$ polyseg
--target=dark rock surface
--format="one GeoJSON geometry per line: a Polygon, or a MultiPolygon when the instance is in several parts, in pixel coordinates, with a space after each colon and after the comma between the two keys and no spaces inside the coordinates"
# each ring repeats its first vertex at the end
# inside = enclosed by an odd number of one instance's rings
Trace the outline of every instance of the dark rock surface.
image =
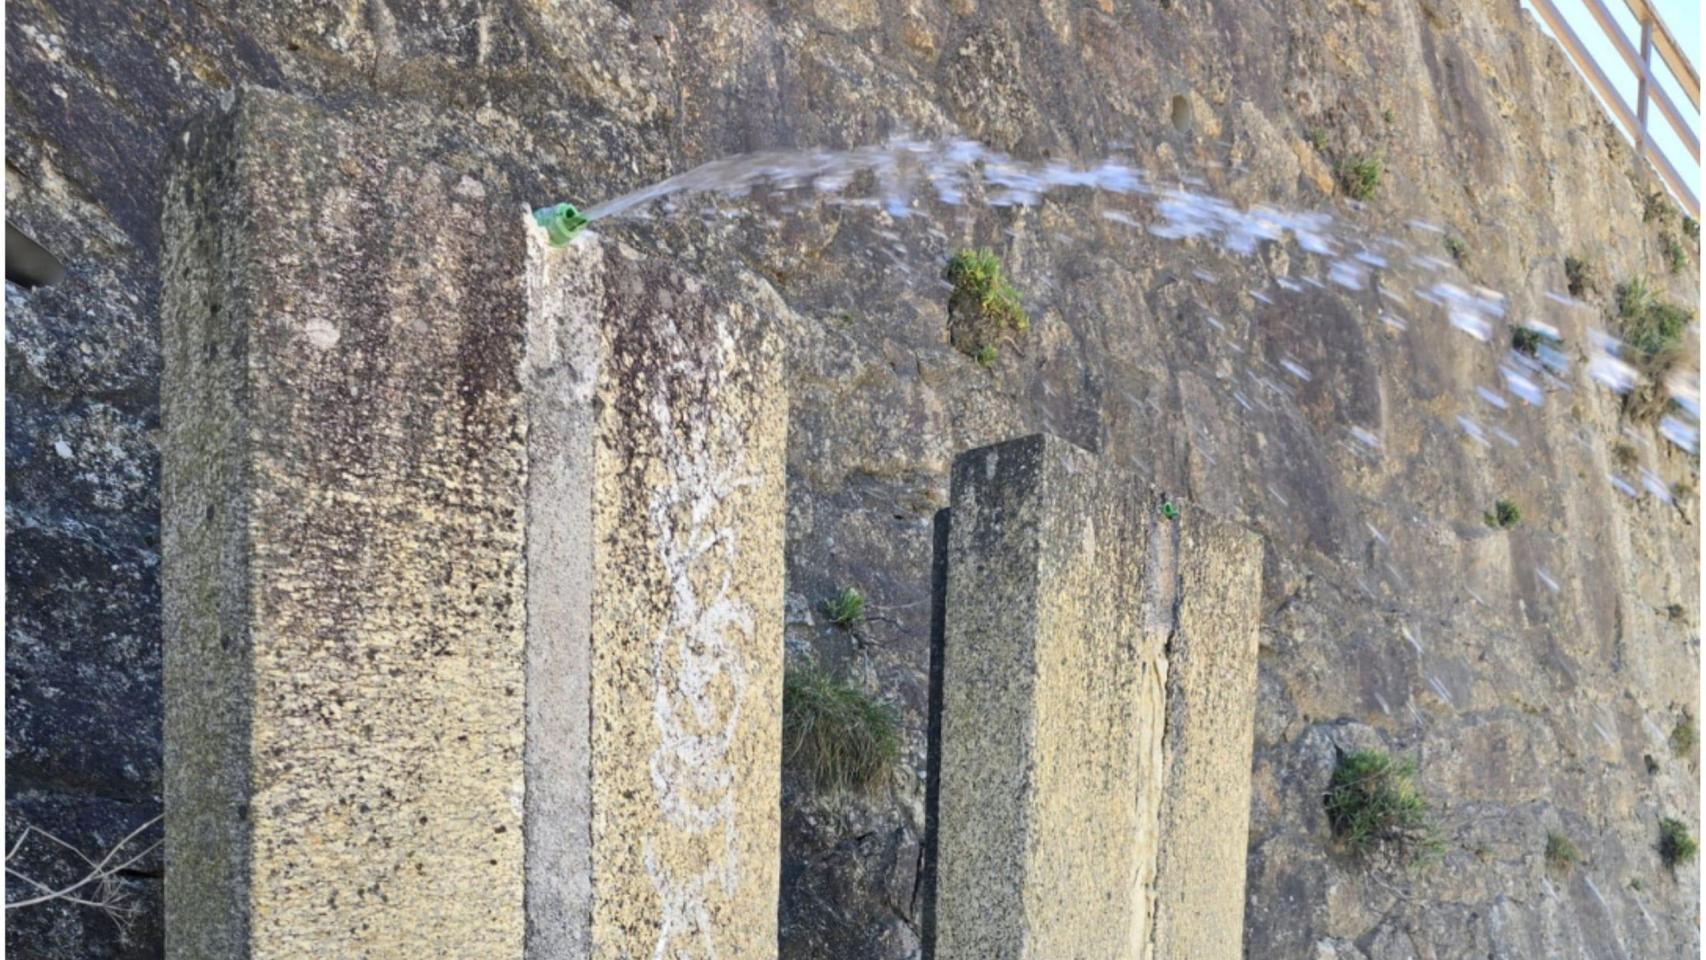
{"type": "MultiPolygon", "coordinates": [[[[1374,297],[1313,290],[1266,306],[1244,292],[1323,270],[1292,245],[1242,260],[1109,224],[1100,197],[1062,193],[1027,211],[973,206],[931,218],[944,236],[832,204],[784,217],[762,196],[757,217],[704,228],[692,219],[601,228],[687,262],[742,256],[771,281],[803,321],[790,335],[789,656],[815,656],[898,705],[906,724],[905,769],[873,797],[817,797],[790,778],[784,790],[783,957],[896,960],[918,954],[933,522],[955,452],[1045,428],[1258,530],[1269,544],[1245,933],[1250,957],[1690,957],[1699,951],[1697,866],[1665,872],[1653,848],[1661,815],[1698,823],[1696,771],[1663,742],[1684,711],[1698,717],[1698,507],[1623,498],[1605,477],[1626,425],[1644,463],[1667,481],[1694,479],[1697,468],[1580,375],[1541,410],[1504,421],[1521,449],[1467,443],[1453,421],[1475,384],[1491,381],[1495,354],[1438,321],[1383,328],[1374,297]],[[1409,873],[1369,869],[1334,851],[1319,800],[1337,748],[1375,743],[1416,756],[1448,841],[1441,863],[1409,873]],[[1034,319],[1024,344],[984,371],[948,345],[946,291],[933,284],[948,256],[967,245],[995,249],[1034,319]],[[1312,370],[1290,403],[1250,412],[1230,397],[1244,364],[1285,357],[1312,370]],[[819,601],[853,583],[871,596],[873,619],[849,631],[823,622],[819,601]],[[1585,861],[1566,877],[1548,873],[1542,854],[1549,829],[1569,832],[1585,861]],[[1524,503],[1523,527],[1495,533],[1479,517],[1501,495],[1524,503]],[[1341,440],[1352,423],[1380,432],[1384,456],[1366,459],[1341,440]]],[[[158,217],[167,141],[238,82],[280,88],[333,103],[368,97],[415,104],[469,164],[513,185],[516,205],[604,199],[729,153],[782,146],[850,146],[894,134],[968,135],[1024,158],[1096,159],[1125,145],[1158,176],[1196,169],[1228,201],[1336,209],[1395,232],[1412,216],[1444,225],[1468,245],[1471,279],[1510,294],[1513,317],[1540,314],[1569,254],[1591,259],[1605,287],[1639,272],[1663,277],[1659,224],[1645,223],[1631,156],[1563,57],[1511,0],[1269,1],[835,0],[751,3],[466,0],[203,4],[22,0],[8,5],[7,218],[65,262],[66,278],[49,288],[7,287],[8,833],[34,825],[96,856],[159,810],[158,217]],[[1333,198],[1335,160],[1380,152],[1387,160],[1381,188],[1362,214],[1333,198]]],[[[142,907],[124,935],[108,916],[67,904],[18,910],[7,919],[13,957],[158,957],[157,859],[122,879],[142,907]]],[[[49,883],[73,865],[41,848],[28,867],[49,883]]],[[[1575,313],[1562,332],[1578,345],[1593,317],[1575,313]]],[[[1694,284],[1667,278],[1671,297],[1695,305],[1694,284]]]]}

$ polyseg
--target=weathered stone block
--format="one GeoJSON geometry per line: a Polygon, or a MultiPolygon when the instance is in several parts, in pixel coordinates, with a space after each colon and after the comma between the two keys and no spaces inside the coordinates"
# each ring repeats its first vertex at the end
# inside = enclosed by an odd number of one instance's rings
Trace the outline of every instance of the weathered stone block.
{"type": "Polygon", "coordinates": [[[279,95],[246,90],[230,109],[190,130],[165,205],[163,521],[166,697],[167,949],[171,957],[761,957],[776,952],[785,403],[770,316],[784,308],[765,286],[737,278],[712,290],[668,264],[590,237],[565,251],[543,248],[520,208],[492,200],[501,190],[456,169],[467,164],[371,115],[337,116],[279,95]]]}
{"type": "Polygon", "coordinates": [[[1159,808],[1163,635],[1144,629],[1136,595],[1148,526],[1138,491],[1114,489],[1091,455],[1057,438],[1039,435],[972,451],[954,461],[947,567],[938,855],[937,956],[943,960],[1016,958],[1133,957],[1147,930],[1155,819],[1159,808]]]}
{"type": "Polygon", "coordinates": [[[376,124],[335,122],[317,109],[277,94],[246,90],[231,108],[189,130],[164,206],[163,553],[167,951],[172,958],[521,956],[522,936],[525,428],[520,375],[525,343],[524,233],[514,212],[494,210],[481,184],[430,159],[393,153],[393,133],[376,124]]]}
{"type": "Polygon", "coordinates": [[[1253,537],[1187,507],[1177,520],[1161,517],[1157,492],[1101,467],[1094,456],[1054,437],[1038,435],[972,451],[956,459],[947,543],[935,952],[936,958],[1214,958],[1238,956],[1254,698],[1259,554],[1253,537]]]}
{"type": "Polygon", "coordinates": [[[1166,647],[1167,673],[1166,726],[1163,743],[1166,764],[1159,833],[1153,958],[1157,960],[1239,960],[1243,955],[1243,917],[1253,755],[1261,594],[1262,548],[1259,540],[1245,529],[1217,519],[1187,504],[1182,510],[1171,543],[1176,561],[1163,569],[1177,584],[1171,636],[1166,647]]]}
{"type": "Polygon", "coordinates": [[[528,898],[540,956],[639,957],[775,957],[779,873],[785,404],[780,348],[771,320],[786,309],[770,288],[740,273],[712,285],[616,242],[589,236],[556,250],[535,236],[529,255],[530,502],[528,611],[530,656],[558,658],[567,668],[540,671],[547,684],[567,686],[537,699],[575,705],[567,717],[529,717],[575,748],[541,755],[555,770],[549,800],[528,803],[529,831],[550,839],[529,854],[572,861],[576,884],[528,898]]]}

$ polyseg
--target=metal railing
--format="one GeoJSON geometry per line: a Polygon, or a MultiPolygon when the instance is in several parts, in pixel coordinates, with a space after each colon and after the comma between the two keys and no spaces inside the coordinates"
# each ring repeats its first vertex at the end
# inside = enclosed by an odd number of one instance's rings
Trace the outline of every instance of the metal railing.
{"type": "Polygon", "coordinates": [[[1700,80],[1694,67],[1680,50],[1671,31],[1648,0],[1623,0],[1641,28],[1640,46],[1637,51],[1602,0],[1582,0],[1589,13],[1638,79],[1637,106],[1632,110],[1552,0],[1528,0],[1634,142],[1638,159],[1650,163],[1691,217],[1700,219],[1700,203],[1692,188],[1648,135],[1649,103],[1654,103],[1698,165],[1700,158],[1699,140],[1686,118],[1654,76],[1652,55],[1655,49],[1692,104],[1695,124],[1700,120],[1700,80]]]}

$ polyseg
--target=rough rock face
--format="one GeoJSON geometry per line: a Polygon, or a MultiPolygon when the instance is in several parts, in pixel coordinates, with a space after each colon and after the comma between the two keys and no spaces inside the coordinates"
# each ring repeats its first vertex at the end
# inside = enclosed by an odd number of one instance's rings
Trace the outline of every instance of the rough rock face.
{"type": "MultiPolygon", "coordinates": [[[[903,710],[907,763],[881,795],[819,797],[785,774],[782,956],[890,960],[918,954],[933,526],[955,452],[1038,430],[1050,430],[1261,533],[1268,550],[1245,936],[1249,956],[1322,958],[1690,956],[1699,950],[1697,867],[1664,870],[1654,849],[1661,815],[1698,825],[1695,758],[1674,756],[1664,737],[1698,706],[1698,505],[1623,497],[1608,480],[1620,442],[1665,481],[1695,481],[1696,466],[1579,373],[1543,407],[1499,420],[1521,447],[1470,443],[1453,422],[1498,356],[1435,318],[1397,330],[1378,323],[1373,295],[1307,287],[1269,306],[1245,293],[1323,269],[1289,244],[1240,260],[1105,221],[1101,197],[1072,192],[1024,209],[969,206],[918,224],[835,204],[784,215],[774,198],[747,201],[759,216],[707,228],[691,218],[600,228],[698,269],[738,256],[772,282],[801,321],[789,336],[788,652],[844,670],[903,710]],[[1415,756],[1447,841],[1441,862],[1408,871],[1355,862],[1333,846],[1320,801],[1337,749],[1377,744],[1415,756]],[[984,370],[948,345],[946,291],[932,284],[947,256],[968,245],[995,249],[1034,318],[1024,344],[984,370]],[[1245,365],[1284,359],[1310,369],[1291,401],[1249,411],[1232,396],[1245,365]],[[872,596],[874,618],[850,631],[823,622],[818,602],[850,583],[872,596]],[[1573,871],[1550,871],[1542,858],[1548,831],[1567,833],[1584,855],[1573,871]],[[1500,496],[1523,504],[1523,526],[1496,532],[1480,516],[1500,496]],[[1380,435],[1381,455],[1365,457],[1341,440],[1353,424],[1380,435]]],[[[62,282],[32,291],[8,284],[8,825],[41,827],[88,852],[102,851],[159,810],[158,215],[168,139],[238,81],[335,101],[368,98],[412,105],[517,205],[607,198],[703,161],[755,148],[864,144],[904,128],[924,137],[963,133],[1025,158],[1096,159],[1123,145],[1158,176],[1194,170],[1230,202],[1329,208],[1398,233],[1409,217],[1437,222],[1462,239],[1469,278],[1509,294],[1513,319],[1542,313],[1570,255],[1589,260],[1600,279],[1594,311],[1608,312],[1612,283],[1644,272],[1691,306],[1699,291],[1663,271],[1659,223],[1646,223],[1629,153],[1562,56],[1511,0],[1349,2],[902,0],[735,3],[470,0],[208,5],[23,0],[8,7],[8,218],[66,263],[62,282]],[[1334,198],[1336,161],[1382,152],[1386,171],[1366,211],[1334,198]]],[[[159,859],[144,858],[117,881],[141,907],[123,932],[107,916],[71,906],[32,907],[8,917],[8,945],[18,957],[157,957],[159,859]]],[[[48,883],[74,874],[70,857],[32,844],[22,865],[48,883]]],[[[1559,324],[1577,362],[1593,310],[1559,324]]]]}

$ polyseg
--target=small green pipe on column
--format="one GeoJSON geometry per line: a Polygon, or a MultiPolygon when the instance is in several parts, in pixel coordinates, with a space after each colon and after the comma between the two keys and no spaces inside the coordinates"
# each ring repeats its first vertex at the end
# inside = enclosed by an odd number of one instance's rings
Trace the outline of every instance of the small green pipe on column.
{"type": "Polygon", "coordinates": [[[570,242],[589,222],[573,205],[565,202],[553,206],[541,207],[533,212],[535,223],[547,231],[548,243],[554,247],[561,247],[570,242]]]}

